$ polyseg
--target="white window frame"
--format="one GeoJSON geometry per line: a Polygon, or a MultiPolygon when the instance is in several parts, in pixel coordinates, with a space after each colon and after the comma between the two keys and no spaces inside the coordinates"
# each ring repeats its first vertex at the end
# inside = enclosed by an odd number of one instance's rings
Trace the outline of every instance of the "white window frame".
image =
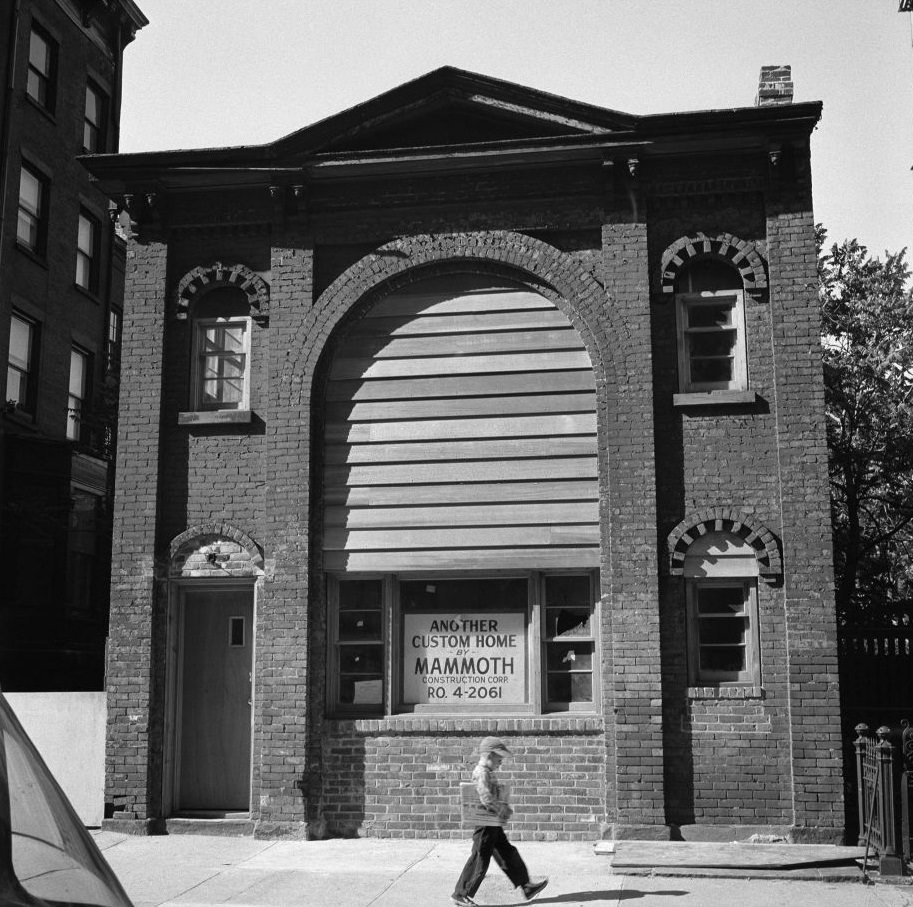
{"type": "Polygon", "coordinates": [[[599,669],[601,648],[598,634],[599,618],[599,579],[597,571],[587,568],[562,570],[464,573],[450,571],[416,574],[326,574],[326,589],[328,609],[326,708],[330,716],[399,717],[417,715],[459,716],[468,718],[490,715],[547,716],[571,713],[594,714],[599,712],[601,702],[599,669]],[[403,702],[402,649],[401,640],[403,617],[400,601],[399,581],[427,581],[504,579],[509,578],[524,579],[527,584],[526,620],[527,624],[527,702],[511,704],[484,703],[478,700],[462,705],[435,706],[431,704],[412,705],[403,702]],[[590,635],[578,637],[581,642],[592,642],[592,702],[547,702],[547,650],[545,593],[546,577],[559,576],[587,576],[591,596],[590,635]],[[348,580],[366,580],[380,582],[382,601],[381,638],[374,643],[382,648],[383,684],[382,703],[374,706],[340,703],[339,649],[344,643],[339,640],[339,584],[348,580]]]}
{"type": "Polygon", "coordinates": [[[50,34],[36,22],[33,22],[30,30],[27,66],[26,95],[34,102],[49,113],[53,114],[56,106],[56,76],[58,51],[58,44],[50,34]],[[44,45],[47,55],[46,66],[41,66],[33,57],[33,44],[35,38],[44,45]]]}
{"type": "Polygon", "coordinates": [[[71,350],[68,389],[68,399],[66,433],[68,440],[78,442],[81,438],[81,425],[84,414],[91,379],[92,355],[87,351],[77,346],[72,346],[71,350]],[[82,370],[81,381],[74,388],[74,363],[78,358],[82,363],[82,370]]]}
{"type": "Polygon", "coordinates": [[[100,238],[101,229],[99,220],[84,208],[79,210],[77,225],[76,260],[75,284],[79,287],[91,293],[96,293],[98,289],[100,238]],[[88,233],[88,245],[84,240],[84,226],[88,233]]]}
{"type": "Polygon", "coordinates": [[[760,687],[761,682],[757,588],[757,580],[752,577],[710,577],[698,579],[686,579],[686,590],[689,687],[718,686],[722,687],[743,686],[760,687]],[[745,650],[745,669],[741,671],[723,671],[701,668],[700,656],[702,647],[698,609],[699,590],[708,588],[728,588],[741,589],[744,613],[748,620],[743,636],[743,643],[745,650]]]}
{"type": "Polygon", "coordinates": [[[39,332],[38,323],[14,310],[11,314],[7,377],[5,392],[5,402],[12,401],[11,392],[10,373],[15,372],[19,378],[20,387],[24,387],[25,391],[15,402],[16,409],[29,415],[34,415],[37,396],[37,363],[39,332]],[[16,320],[27,328],[27,349],[24,363],[20,364],[13,356],[13,327],[16,320]]]}
{"type": "Polygon", "coordinates": [[[197,318],[193,322],[192,381],[192,404],[195,411],[243,411],[250,409],[250,379],[251,363],[250,358],[252,319],[248,316],[231,316],[227,317],[197,318]],[[202,349],[205,330],[213,326],[227,327],[243,326],[244,330],[243,355],[244,361],[241,399],[236,403],[227,404],[221,403],[204,403],[203,397],[204,381],[203,371],[204,365],[204,357],[202,349]]]}
{"type": "Polygon", "coordinates": [[[744,390],[748,390],[747,344],[745,323],[744,290],[722,290],[676,294],[676,313],[679,373],[679,388],[682,393],[744,390]],[[732,378],[727,381],[696,381],[691,378],[691,336],[701,334],[718,334],[734,330],[736,336],[733,353],[732,378]],[[692,327],[689,323],[689,311],[700,306],[718,305],[728,299],[732,300],[731,325],[724,328],[692,327]]]}
{"type": "Polygon", "coordinates": [[[20,170],[20,179],[18,201],[17,234],[17,244],[35,255],[43,256],[45,252],[49,186],[49,179],[41,172],[23,161],[20,170]],[[23,179],[27,176],[35,181],[38,187],[38,206],[31,205],[23,196],[23,179]],[[22,224],[28,224],[27,236],[23,236],[22,224]]]}
{"type": "Polygon", "coordinates": [[[103,153],[106,149],[106,131],[108,100],[107,94],[92,80],[87,80],[84,116],[83,147],[86,152],[93,153],[103,153]],[[96,119],[91,118],[89,105],[90,95],[94,95],[96,111],[96,119]]]}

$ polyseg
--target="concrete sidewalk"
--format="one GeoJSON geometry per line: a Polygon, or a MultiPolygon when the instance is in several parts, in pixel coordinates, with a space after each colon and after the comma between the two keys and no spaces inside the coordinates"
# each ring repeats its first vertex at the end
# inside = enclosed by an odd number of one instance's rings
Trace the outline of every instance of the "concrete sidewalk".
{"type": "MultiPolygon", "coordinates": [[[[183,835],[136,837],[101,831],[93,836],[137,907],[293,907],[423,907],[434,904],[449,905],[453,885],[470,850],[469,839],[454,841],[363,839],[303,842],[261,841],[246,837],[183,835]]],[[[595,855],[591,843],[518,842],[518,846],[533,876],[548,875],[551,883],[534,903],[579,907],[639,900],[647,907],[707,907],[764,907],[790,905],[833,907],[913,907],[913,888],[883,884],[865,886],[845,870],[842,881],[801,881],[784,871],[757,877],[697,878],[687,874],[672,877],[620,875],[612,871],[611,857],[595,855]]],[[[518,905],[524,903],[494,864],[476,899],[482,905],[518,905]]]]}

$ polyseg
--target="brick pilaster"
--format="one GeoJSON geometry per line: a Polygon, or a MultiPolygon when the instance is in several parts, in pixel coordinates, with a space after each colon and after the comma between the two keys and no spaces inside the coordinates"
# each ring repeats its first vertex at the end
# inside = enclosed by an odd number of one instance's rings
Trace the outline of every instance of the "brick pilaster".
{"type": "Polygon", "coordinates": [[[791,199],[780,196],[767,214],[777,417],[784,568],[794,825],[796,838],[834,837],[843,826],[842,766],[838,688],[838,675],[827,457],[814,230],[810,199],[791,199]]]}
{"type": "Polygon", "coordinates": [[[106,767],[106,800],[113,804],[115,821],[149,823],[160,810],[160,734],[154,734],[152,726],[158,723],[154,707],[153,638],[156,611],[155,552],[159,499],[159,431],[161,408],[168,249],[164,240],[132,237],[127,252],[118,445],[114,504],[110,630],[107,667],[108,719],[106,767]]]}
{"type": "Polygon", "coordinates": [[[614,762],[614,776],[608,779],[609,822],[615,824],[615,836],[650,833],[665,836],[662,738],[660,631],[657,564],[655,460],[648,452],[654,451],[652,357],[651,353],[647,229],[642,216],[631,210],[609,211],[602,232],[602,253],[607,305],[614,310],[612,321],[628,328],[614,386],[610,387],[604,439],[599,440],[607,445],[608,487],[604,489],[604,512],[609,518],[607,575],[603,575],[603,640],[610,659],[604,672],[606,723],[610,765],[614,762]]]}
{"type": "Polygon", "coordinates": [[[311,239],[301,230],[292,228],[274,239],[271,256],[269,395],[266,421],[269,487],[263,536],[270,542],[266,555],[266,579],[258,601],[256,671],[256,733],[252,796],[259,835],[305,835],[308,806],[305,794],[308,750],[308,652],[311,603],[309,595],[309,527],[311,468],[311,386],[300,370],[299,351],[309,344],[313,297],[313,249],[311,239]]]}

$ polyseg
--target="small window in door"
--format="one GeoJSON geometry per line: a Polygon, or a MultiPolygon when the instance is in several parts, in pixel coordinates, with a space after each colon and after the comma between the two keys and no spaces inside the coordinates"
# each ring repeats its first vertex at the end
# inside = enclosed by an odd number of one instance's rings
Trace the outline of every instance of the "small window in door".
{"type": "Polygon", "coordinates": [[[232,647],[244,647],[245,643],[245,617],[229,617],[229,645],[232,647]]]}

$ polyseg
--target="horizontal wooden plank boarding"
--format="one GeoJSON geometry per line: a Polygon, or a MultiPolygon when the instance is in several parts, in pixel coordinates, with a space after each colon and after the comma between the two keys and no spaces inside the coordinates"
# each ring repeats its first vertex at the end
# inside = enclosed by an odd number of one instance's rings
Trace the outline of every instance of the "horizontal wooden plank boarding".
{"type": "Polygon", "coordinates": [[[598,565],[599,533],[595,379],[584,343],[565,315],[549,300],[518,285],[491,285],[490,279],[468,274],[420,282],[381,301],[347,330],[331,363],[326,397],[324,451],[324,551],[328,570],[397,572],[416,570],[593,567],[598,565]]]}
{"type": "MultiPolygon", "coordinates": [[[[461,820],[464,827],[497,826],[504,826],[507,822],[483,806],[479,798],[478,790],[473,782],[460,782],[460,800],[461,820]]],[[[502,783],[500,793],[504,802],[509,802],[509,785],[502,783]]]]}

